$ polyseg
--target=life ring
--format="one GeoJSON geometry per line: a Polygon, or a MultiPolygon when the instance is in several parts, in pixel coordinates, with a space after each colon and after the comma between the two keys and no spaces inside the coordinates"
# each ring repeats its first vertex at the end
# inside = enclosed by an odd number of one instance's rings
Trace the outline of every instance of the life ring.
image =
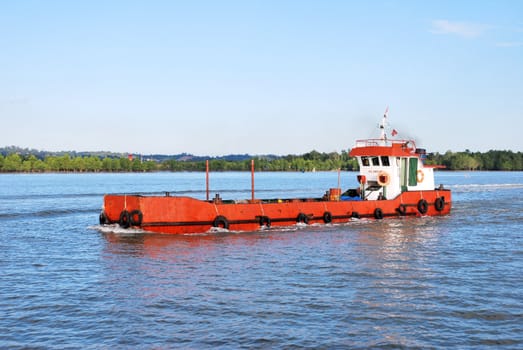
{"type": "Polygon", "coordinates": [[[424,199],[420,199],[417,206],[419,212],[422,214],[423,214],[427,213],[428,209],[428,204],[426,200],[424,199]]]}
{"type": "Polygon", "coordinates": [[[260,226],[266,226],[268,229],[271,225],[271,221],[269,217],[267,216],[260,216],[259,220],[260,226]]]}
{"type": "Polygon", "coordinates": [[[332,214],[330,212],[326,211],[323,215],[323,219],[324,223],[331,223],[332,221],[332,214]]]}
{"type": "Polygon", "coordinates": [[[383,212],[381,208],[376,208],[374,212],[374,215],[375,219],[379,220],[383,219],[383,212]]]}
{"type": "Polygon", "coordinates": [[[119,218],[119,225],[123,228],[128,228],[130,225],[130,215],[128,211],[127,210],[123,210],[120,215],[119,218]]]}
{"type": "Polygon", "coordinates": [[[303,213],[299,213],[296,220],[297,223],[303,223],[307,224],[309,223],[309,219],[307,215],[303,213]]]}
{"type": "Polygon", "coordinates": [[[416,178],[417,182],[418,183],[422,183],[424,180],[424,172],[421,170],[417,170],[416,178]]]}
{"type": "Polygon", "coordinates": [[[389,185],[390,181],[390,176],[387,172],[383,171],[382,171],[378,174],[377,181],[378,185],[382,186],[386,186],[389,185]]]}
{"type": "Polygon", "coordinates": [[[100,213],[99,220],[100,225],[106,225],[110,223],[110,222],[105,211],[103,211],[100,213]]]}
{"type": "Polygon", "coordinates": [[[399,215],[404,216],[405,216],[407,212],[407,208],[405,204],[400,204],[398,208],[396,209],[399,214],[399,215]]]}
{"type": "Polygon", "coordinates": [[[445,204],[444,197],[439,197],[435,199],[434,205],[436,210],[440,212],[444,209],[445,204]]]}
{"type": "Polygon", "coordinates": [[[229,223],[227,219],[223,216],[220,215],[216,217],[213,222],[213,227],[223,228],[225,229],[229,229],[229,223]]]}
{"type": "Polygon", "coordinates": [[[143,215],[141,211],[139,210],[132,210],[129,215],[130,220],[130,225],[133,226],[141,226],[143,218],[143,215]]]}

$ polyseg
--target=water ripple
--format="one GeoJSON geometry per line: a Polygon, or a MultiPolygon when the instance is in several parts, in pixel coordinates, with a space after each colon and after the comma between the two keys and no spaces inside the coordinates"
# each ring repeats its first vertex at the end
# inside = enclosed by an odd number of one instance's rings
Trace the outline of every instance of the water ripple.
{"type": "MultiPolygon", "coordinates": [[[[251,232],[210,232],[205,234],[174,236],[152,234],[138,230],[122,230],[116,226],[100,228],[97,223],[101,199],[93,194],[118,191],[135,179],[147,183],[146,190],[156,192],[156,187],[171,188],[173,178],[164,174],[144,174],[140,176],[74,176],[75,180],[61,176],[3,176],[11,185],[0,194],[0,240],[0,328],[10,331],[0,332],[0,347],[12,349],[187,348],[347,348],[354,349],[383,348],[432,349],[523,348],[523,229],[523,186],[516,185],[521,175],[510,173],[464,175],[444,172],[444,179],[455,191],[453,213],[448,217],[405,218],[381,221],[359,220],[347,224],[300,226],[251,232]],[[64,181],[71,196],[61,196],[64,181]]],[[[309,185],[310,174],[302,180],[294,174],[289,188],[301,191],[309,185]]],[[[243,186],[230,186],[230,175],[224,174],[224,184],[217,183],[216,188],[243,191],[243,186]]],[[[195,175],[175,174],[175,181],[192,181],[195,175]]],[[[280,190],[278,177],[271,173],[274,193],[280,190]]],[[[289,180],[281,173],[282,182],[289,180]]]]}

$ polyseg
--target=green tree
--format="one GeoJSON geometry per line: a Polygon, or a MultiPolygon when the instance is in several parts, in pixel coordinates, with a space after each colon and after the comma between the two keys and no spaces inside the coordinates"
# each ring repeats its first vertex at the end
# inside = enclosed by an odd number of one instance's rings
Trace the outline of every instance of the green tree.
{"type": "Polygon", "coordinates": [[[105,157],[102,161],[102,171],[106,172],[110,172],[113,171],[113,163],[111,158],[105,157]]]}
{"type": "Polygon", "coordinates": [[[71,162],[72,170],[80,172],[83,172],[87,170],[87,168],[85,158],[81,157],[74,157],[71,162]]]}
{"type": "Polygon", "coordinates": [[[112,164],[111,168],[115,171],[119,172],[122,171],[120,159],[115,158],[111,160],[112,164]]]}
{"type": "Polygon", "coordinates": [[[22,160],[19,154],[14,153],[7,156],[4,161],[3,164],[2,170],[6,172],[16,172],[21,170],[22,164],[22,160]]]}
{"type": "Polygon", "coordinates": [[[41,159],[37,159],[35,163],[33,165],[33,171],[38,172],[44,172],[48,170],[45,163],[41,159]]]}
{"type": "Polygon", "coordinates": [[[134,159],[131,163],[131,168],[133,172],[139,172],[143,171],[142,162],[140,160],[136,159],[134,159]]]}
{"type": "Polygon", "coordinates": [[[120,169],[123,171],[131,171],[132,167],[131,161],[127,158],[125,157],[123,157],[119,159],[120,165],[120,169]]]}
{"type": "Polygon", "coordinates": [[[146,161],[143,165],[144,172],[145,171],[150,172],[158,170],[157,169],[157,163],[153,161],[146,161]]]}
{"type": "Polygon", "coordinates": [[[85,161],[86,170],[93,172],[97,172],[101,171],[102,167],[102,162],[99,157],[94,156],[90,156],[86,158],[85,161]]]}
{"type": "Polygon", "coordinates": [[[35,155],[30,155],[25,159],[23,160],[22,164],[21,171],[27,172],[31,172],[35,171],[35,164],[37,164],[38,160],[35,155]]]}
{"type": "Polygon", "coordinates": [[[73,163],[71,158],[69,154],[65,154],[57,159],[58,165],[58,171],[72,171],[73,169],[73,163]]]}

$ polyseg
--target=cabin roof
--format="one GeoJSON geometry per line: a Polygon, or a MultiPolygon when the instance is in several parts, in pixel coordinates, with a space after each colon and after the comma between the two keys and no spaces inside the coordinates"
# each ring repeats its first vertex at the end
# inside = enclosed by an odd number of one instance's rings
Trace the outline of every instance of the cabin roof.
{"type": "Polygon", "coordinates": [[[415,153],[416,149],[414,141],[408,140],[394,140],[372,139],[365,140],[357,140],[354,148],[352,148],[349,154],[351,156],[385,156],[408,157],[415,157],[419,156],[415,153]]]}

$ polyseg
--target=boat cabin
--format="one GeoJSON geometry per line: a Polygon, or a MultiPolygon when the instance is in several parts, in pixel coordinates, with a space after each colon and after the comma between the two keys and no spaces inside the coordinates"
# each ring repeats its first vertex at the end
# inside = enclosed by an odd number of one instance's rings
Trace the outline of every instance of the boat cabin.
{"type": "Polygon", "coordinates": [[[434,167],[424,165],[426,154],[425,149],[418,149],[413,140],[390,140],[384,139],[377,139],[358,140],[350,152],[351,156],[356,157],[360,169],[358,179],[361,199],[368,200],[393,199],[403,192],[407,191],[434,190],[434,167]]]}

